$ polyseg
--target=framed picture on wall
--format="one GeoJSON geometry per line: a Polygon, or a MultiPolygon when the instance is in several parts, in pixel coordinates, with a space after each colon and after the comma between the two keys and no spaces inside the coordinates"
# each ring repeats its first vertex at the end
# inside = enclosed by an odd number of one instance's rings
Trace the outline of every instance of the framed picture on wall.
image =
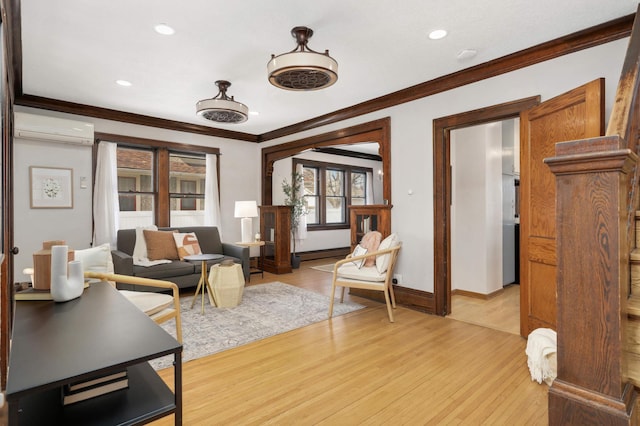
{"type": "Polygon", "coordinates": [[[70,168],[56,168],[50,167],[30,166],[31,208],[73,208],[73,170],[70,168]]]}

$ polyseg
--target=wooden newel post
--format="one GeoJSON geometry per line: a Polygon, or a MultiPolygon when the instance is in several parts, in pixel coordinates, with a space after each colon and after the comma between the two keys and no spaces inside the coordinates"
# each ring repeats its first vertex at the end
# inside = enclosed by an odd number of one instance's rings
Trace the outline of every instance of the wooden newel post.
{"type": "Polygon", "coordinates": [[[622,144],[619,137],[604,137],[557,144],[555,157],[545,160],[556,177],[557,241],[557,291],[558,375],[549,391],[549,425],[637,425],[636,390],[626,379],[623,354],[627,320],[626,303],[629,292],[629,225],[629,185],[638,156],[622,144]]]}

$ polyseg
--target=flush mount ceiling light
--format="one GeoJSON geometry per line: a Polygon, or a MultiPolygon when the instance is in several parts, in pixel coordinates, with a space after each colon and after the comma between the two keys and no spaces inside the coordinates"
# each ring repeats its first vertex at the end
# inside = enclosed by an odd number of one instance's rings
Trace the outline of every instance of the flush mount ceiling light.
{"type": "Polygon", "coordinates": [[[219,89],[219,93],[214,98],[202,100],[197,103],[197,114],[202,116],[206,119],[220,123],[241,123],[246,121],[248,117],[248,107],[240,102],[235,101],[233,97],[228,97],[226,94],[227,89],[231,86],[230,82],[223,80],[219,80],[215,82],[219,89]]]}
{"type": "Polygon", "coordinates": [[[324,54],[313,51],[306,45],[313,34],[313,30],[303,26],[292,28],[291,33],[296,40],[298,46],[290,52],[279,55],[273,55],[267,66],[269,82],[279,88],[296,91],[308,91],[321,89],[333,85],[337,80],[338,63],[330,55],[327,49],[324,54]]]}

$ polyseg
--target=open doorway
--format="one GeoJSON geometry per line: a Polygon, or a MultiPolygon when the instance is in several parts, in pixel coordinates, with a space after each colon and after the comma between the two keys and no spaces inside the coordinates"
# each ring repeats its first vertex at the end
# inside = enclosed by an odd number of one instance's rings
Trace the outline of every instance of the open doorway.
{"type": "Polygon", "coordinates": [[[434,291],[435,313],[443,316],[451,313],[451,270],[452,266],[451,255],[451,170],[450,164],[451,158],[450,146],[451,142],[451,132],[455,129],[459,129],[480,124],[511,119],[519,116],[521,112],[539,104],[541,98],[537,96],[520,100],[445,117],[434,120],[434,239],[435,250],[434,269],[434,291]]]}
{"type": "Polygon", "coordinates": [[[518,218],[516,204],[516,184],[519,180],[519,118],[510,119],[455,129],[450,133],[451,195],[451,289],[452,293],[451,318],[513,333],[519,335],[519,291],[517,274],[519,261],[517,248],[518,218]]]}

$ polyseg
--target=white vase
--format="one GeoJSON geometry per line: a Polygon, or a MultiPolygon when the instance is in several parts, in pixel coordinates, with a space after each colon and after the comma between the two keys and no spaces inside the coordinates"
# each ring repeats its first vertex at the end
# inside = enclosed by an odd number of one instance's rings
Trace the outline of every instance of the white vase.
{"type": "Polygon", "coordinates": [[[82,265],[80,261],[72,261],[67,263],[68,251],[68,246],[63,245],[61,246],[51,246],[51,294],[54,301],[59,302],[63,302],[71,300],[81,296],[84,288],[84,279],[82,265]]]}

